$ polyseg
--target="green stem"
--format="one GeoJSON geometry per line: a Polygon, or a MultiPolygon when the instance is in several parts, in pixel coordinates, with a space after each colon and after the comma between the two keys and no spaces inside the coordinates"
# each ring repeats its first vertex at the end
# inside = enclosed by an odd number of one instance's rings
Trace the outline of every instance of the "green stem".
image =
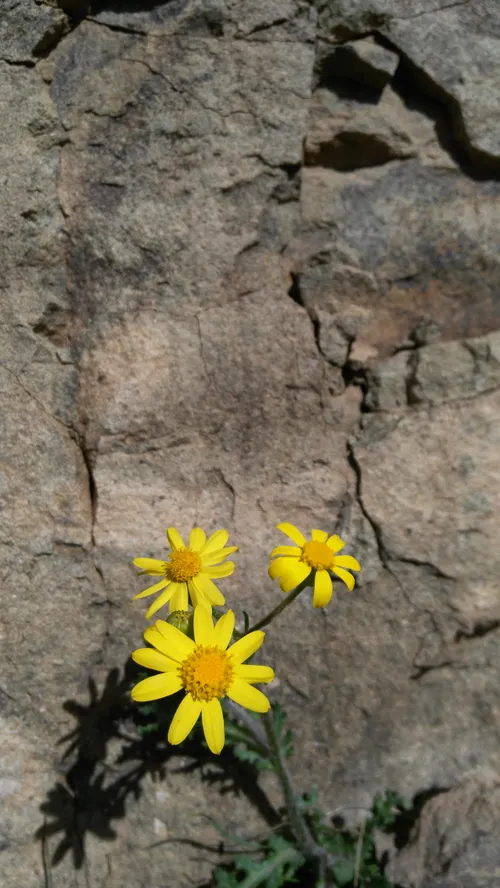
{"type": "Polygon", "coordinates": [[[256,623],[256,624],[249,628],[246,634],[261,629],[267,625],[287,607],[292,603],[292,602],[308,584],[307,580],[305,580],[291,592],[271,611],[262,619],[256,623]]]}
{"type": "Polygon", "coordinates": [[[307,859],[322,857],[324,852],[316,843],[298,807],[296,794],[293,788],[290,775],[288,770],[278,736],[274,727],[272,714],[269,712],[263,715],[264,727],[272,756],[276,774],[281,784],[286,804],[289,821],[299,848],[307,859]]]}

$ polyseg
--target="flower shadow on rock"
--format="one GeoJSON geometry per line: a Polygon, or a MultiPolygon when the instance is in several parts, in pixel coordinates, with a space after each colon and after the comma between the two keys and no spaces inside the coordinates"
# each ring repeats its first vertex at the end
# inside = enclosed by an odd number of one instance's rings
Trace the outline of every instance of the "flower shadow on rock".
{"type": "MultiPolygon", "coordinates": [[[[60,764],[62,776],[48,792],[40,807],[44,821],[35,835],[44,845],[57,836],[61,837],[50,857],[51,866],[56,866],[71,852],[75,870],[84,867],[86,835],[92,834],[103,840],[112,841],[117,836],[113,823],[127,816],[127,802],[141,798],[143,779],[148,776],[157,782],[165,779],[168,765],[172,773],[191,773],[199,770],[202,781],[219,788],[221,794],[245,795],[269,825],[274,826],[280,817],[258,785],[256,769],[235,759],[230,749],[224,749],[216,762],[203,740],[200,729],[178,747],[168,744],[166,740],[167,729],[177,705],[177,700],[163,700],[152,716],[148,706],[137,706],[130,698],[130,690],[140,673],[135,664],[129,660],[122,675],[118,669],[110,670],[100,696],[94,679],[88,678],[89,701],[87,705],[75,700],[66,701],[62,707],[77,720],[75,729],[60,739],[60,745],[66,745],[60,764]],[[184,763],[177,768],[171,763],[180,756],[184,763]],[[112,740],[114,753],[111,761],[109,744],[112,740]]],[[[178,841],[200,847],[199,843],[180,836],[168,841],[178,841]]],[[[205,850],[213,852],[219,849],[206,846],[205,850]]]]}

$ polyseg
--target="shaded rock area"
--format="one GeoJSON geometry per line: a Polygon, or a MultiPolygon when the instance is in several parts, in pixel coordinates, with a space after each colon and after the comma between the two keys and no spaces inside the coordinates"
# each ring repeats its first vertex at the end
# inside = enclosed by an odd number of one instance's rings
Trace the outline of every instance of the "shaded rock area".
{"type": "Polygon", "coordinates": [[[173,0],[163,3],[8,2],[0,22],[0,80],[2,196],[0,539],[3,591],[0,699],[1,888],[200,885],[218,858],[218,834],[209,819],[215,812],[229,833],[255,834],[272,825],[279,799],[271,781],[224,795],[213,757],[193,771],[189,744],[142,768],[140,744],[118,733],[116,708],[128,685],[122,671],[145,626],[132,557],[163,552],[165,527],[227,527],[239,548],[237,573],[223,583],[228,605],[256,616],[280,600],[265,571],[278,520],[338,530],[364,567],[352,596],[344,590],[319,614],[304,596],[269,631],[265,656],[278,673],[270,695],[285,702],[296,735],[298,784],[305,790],[317,784],[326,811],[343,809],[347,822],[387,788],[415,798],[435,790],[390,866],[394,878],[409,888],[491,888],[499,881],[498,778],[500,771],[498,519],[500,504],[500,6],[487,0],[261,0],[173,0]],[[180,836],[210,847],[203,855],[176,842],[180,836]]]}

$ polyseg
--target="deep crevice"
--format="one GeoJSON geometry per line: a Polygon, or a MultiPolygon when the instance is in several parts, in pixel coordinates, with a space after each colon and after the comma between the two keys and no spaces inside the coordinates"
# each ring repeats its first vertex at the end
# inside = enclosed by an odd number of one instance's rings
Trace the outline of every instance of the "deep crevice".
{"type": "Polygon", "coordinates": [[[296,175],[300,172],[302,164],[298,163],[283,163],[278,167],[286,173],[288,180],[293,180],[296,175]]]}
{"type": "Polygon", "coordinates": [[[340,172],[351,172],[361,169],[382,166],[394,160],[405,160],[415,155],[410,151],[403,153],[396,151],[381,137],[375,133],[358,132],[354,130],[349,130],[349,124],[346,120],[344,131],[337,133],[333,139],[316,146],[314,151],[307,149],[304,154],[304,166],[322,167],[340,172]]]}
{"type": "Polygon", "coordinates": [[[466,131],[461,107],[457,99],[437,83],[393,42],[378,32],[375,36],[380,45],[398,54],[400,62],[391,82],[392,87],[409,109],[419,111],[434,121],[437,140],[444,151],[450,156],[465,175],[476,181],[500,180],[500,160],[477,148],[471,144],[466,131]]]}
{"type": "Polygon", "coordinates": [[[410,351],[406,366],[408,371],[407,375],[405,379],[406,399],[408,406],[414,406],[422,402],[417,393],[418,379],[418,370],[420,362],[420,354],[417,348],[410,351]]]}
{"type": "MultiPolygon", "coordinates": [[[[342,72],[342,57],[344,52],[346,56],[346,61],[351,61],[351,54],[348,49],[338,45],[331,53],[316,61],[314,68],[314,89],[326,89],[335,94],[338,98],[352,100],[365,104],[375,105],[380,101],[381,87],[362,81],[354,75],[350,76],[342,72]]],[[[368,65],[365,66],[368,71],[368,65]]]]}
{"type": "MultiPolygon", "coordinates": [[[[75,439],[80,449],[87,473],[90,504],[91,516],[91,532],[90,534],[92,547],[95,547],[95,541],[94,532],[98,501],[98,496],[97,487],[94,474],[91,454],[86,445],[81,433],[74,431],[75,439]]],[[[94,564],[97,572],[103,581],[102,571],[94,564]]]]}
{"type": "Polygon", "coordinates": [[[368,391],[369,381],[369,375],[367,365],[358,360],[353,360],[351,357],[352,348],[355,341],[355,337],[351,337],[349,342],[348,353],[341,369],[342,377],[346,387],[351,386],[360,387],[363,396],[360,408],[360,412],[369,412],[366,403],[366,396],[368,391]]]}
{"type": "Polygon", "coordinates": [[[37,62],[33,60],[12,60],[5,58],[0,58],[0,62],[3,62],[8,65],[14,67],[34,68],[37,62]]]}
{"type": "Polygon", "coordinates": [[[320,330],[320,323],[315,311],[314,310],[310,310],[303,299],[300,286],[299,273],[291,273],[292,282],[287,295],[298,305],[306,311],[311,321],[313,328],[315,343],[320,354],[322,354],[319,340],[320,330]]]}
{"type": "MultiPolygon", "coordinates": [[[[125,13],[148,12],[160,6],[164,6],[175,2],[175,0],[58,0],[57,5],[67,15],[72,27],[76,27],[84,19],[91,20],[91,17],[103,12],[125,13]]],[[[111,29],[122,30],[120,26],[111,25],[111,29]]],[[[140,33],[131,28],[127,33],[140,33]]]]}
{"type": "Polygon", "coordinates": [[[448,792],[449,788],[434,786],[417,794],[413,797],[411,808],[404,810],[397,816],[392,830],[394,838],[396,849],[400,850],[409,843],[411,835],[424,807],[428,801],[437,796],[448,792]]]}
{"type": "Polygon", "coordinates": [[[457,643],[466,640],[483,637],[492,632],[500,628],[500,619],[498,619],[476,623],[470,632],[461,629],[456,632],[454,641],[457,643]]]}
{"type": "Polygon", "coordinates": [[[399,64],[393,76],[387,80],[409,110],[418,110],[434,122],[436,137],[441,147],[457,165],[463,174],[476,181],[500,180],[500,159],[472,145],[467,134],[460,104],[456,98],[437,83],[396,44],[381,32],[388,23],[387,17],[374,15],[370,20],[371,28],[356,32],[346,26],[338,26],[334,31],[339,43],[332,47],[332,52],[316,60],[314,71],[314,88],[322,87],[332,90],[339,98],[352,99],[360,103],[377,104],[381,93],[381,84],[377,80],[377,73],[373,74],[373,85],[342,74],[342,68],[339,63],[345,44],[371,37],[382,47],[397,55],[399,59],[399,64]]]}

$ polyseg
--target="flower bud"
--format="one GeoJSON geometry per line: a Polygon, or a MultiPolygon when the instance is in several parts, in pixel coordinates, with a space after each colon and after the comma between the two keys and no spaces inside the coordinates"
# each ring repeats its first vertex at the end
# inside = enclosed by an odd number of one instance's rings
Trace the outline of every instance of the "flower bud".
{"type": "Polygon", "coordinates": [[[174,626],[184,634],[192,638],[193,638],[193,616],[192,612],[186,611],[174,611],[167,617],[166,622],[174,626]]]}

